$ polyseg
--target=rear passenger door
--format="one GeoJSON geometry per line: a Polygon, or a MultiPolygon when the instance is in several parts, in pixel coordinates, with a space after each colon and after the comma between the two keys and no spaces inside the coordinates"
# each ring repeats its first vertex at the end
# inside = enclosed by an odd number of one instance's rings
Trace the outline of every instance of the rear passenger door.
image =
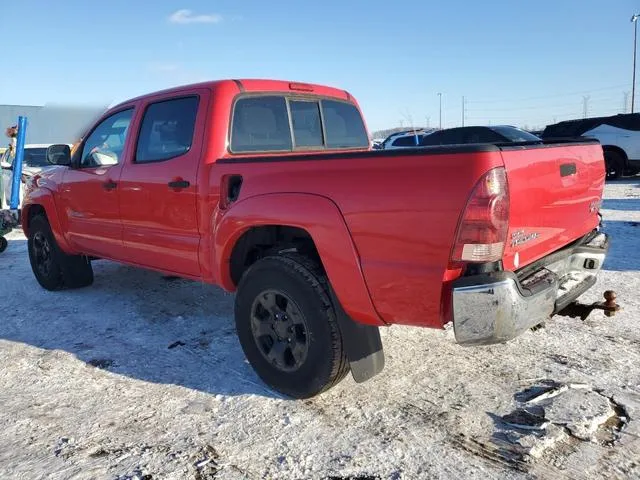
{"type": "Polygon", "coordinates": [[[202,161],[205,121],[209,98],[209,90],[197,89],[176,94],[156,96],[142,102],[142,114],[137,127],[138,134],[133,157],[124,167],[120,180],[120,204],[126,260],[134,264],[193,277],[200,277],[198,253],[200,238],[197,216],[198,172],[202,161]]]}

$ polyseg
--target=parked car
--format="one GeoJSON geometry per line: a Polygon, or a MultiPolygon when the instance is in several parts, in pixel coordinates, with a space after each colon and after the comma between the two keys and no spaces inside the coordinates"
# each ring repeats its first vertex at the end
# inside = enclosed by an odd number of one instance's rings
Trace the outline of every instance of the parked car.
{"type": "Polygon", "coordinates": [[[434,130],[412,130],[397,132],[390,135],[382,142],[380,149],[386,149],[384,150],[403,148],[414,148],[420,145],[420,143],[427,135],[431,134],[434,130]]]}
{"type": "Polygon", "coordinates": [[[634,175],[640,172],[640,113],[622,114],[611,116],[564,121],[553,125],[548,125],[543,132],[543,138],[564,138],[585,137],[597,139],[603,147],[608,178],[617,179],[624,175],[634,175]]]}
{"type": "Polygon", "coordinates": [[[102,258],[221,286],[235,292],[235,326],[245,355],[259,376],[271,387],[294,398],[310,397],[336,385],[350,370],[358,383],[380,372],[384,364],[379,328],[393,324],[440,328],[452,321],[456,339],[462,346],[505,342],[561,311],[594,284],[607,252],[607,236],[599,232],[599,207],[605,176],[602,148],[595,141],[512,147],[487,144],[373,151],[356,99],[343,90],[316,85],[260,80],[228,80],[180,87],[136,98],[113,107],[89,130],[71,157],[68,145],[50,146],[48,156],[60,167],[39,173],[27,190],[21,219],[34,276],[48,290],[83,287],[93,283],[92,258],[102,258]],[[566,186],[566,175],[572,175],[570,190],[566,186]]]}
{"type": "Polygon", "coordinates": [[[541,142],[541,139],[530,133],[516,127],[503,125],[504,126],[468,126],[439,130],[423,138],[421,142],[422,146],[465,144],[496,143],[533,142],[541,142]]]}
{"type": "MultiPolygon", "coordinates": [[[[29,144],[24,146],[24,155],[21,181],[22,185],[20,195],[21,200],[23,196],[24,184],[36,174],[42,172],[43,169],[51,168],[52,166],[47,160],[47,148],[52,144],[29,144]]],[[[0,164],[2,175],[4,198],[0,198],[0,209],[3,202],[8,206],[11,198],[11,184],[13,176],[13,165],[14,157],[10,154],[9,150],[5,150],[0,156],[0,164]]]]}

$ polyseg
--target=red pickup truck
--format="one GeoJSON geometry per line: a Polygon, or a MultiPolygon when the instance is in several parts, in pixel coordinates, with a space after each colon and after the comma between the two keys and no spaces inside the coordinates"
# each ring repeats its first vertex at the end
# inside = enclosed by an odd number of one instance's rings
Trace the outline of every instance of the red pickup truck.
{"type": "Polygon", "coordinates": [[[382,370],[384,360],[378,327],[396,324],[441,328],[452,321],[457,342],[465,346],[505,342],[560,311],[593,285],[605,258],[609,239],[599,231],[599,211],[605,176],[602,150],[598,142],[453,145],[390,151],[372,151],[358,104],[347,91],[316,85],[268,80],[224,80],[171,89],[130,100],[110,109],[92,126],[72,154],[66,144],[49,147],[48,160],[57,166],[36,177],[27,188],[21,219],[33,272],[40,285],[49,290],[87,286],[93,282],[92,260],[107,259],[217,285],[234,292],[236,328],[244,353],[259,376],[272,388],[296,398],[310,397],[335,385],[351,370],[356,381],[364,381],[382,370]]]}

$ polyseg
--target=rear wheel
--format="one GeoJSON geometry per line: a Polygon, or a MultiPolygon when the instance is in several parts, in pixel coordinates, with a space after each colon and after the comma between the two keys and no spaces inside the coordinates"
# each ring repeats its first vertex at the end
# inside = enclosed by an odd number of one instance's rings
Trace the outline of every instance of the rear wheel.
{"type": "Polygon", "coordinates": [[[4,252],[8,246],[8,242],[5,237],[0,237],[0,253],[4,252]]]}
{"type": "Polygon", "coordinates": [[[46,217],[39,215],[31,220],[29,228],[28,250],[31,267],[38,282],[43,288],[53,291],[65,288],[79,288],[93,284],[93,271],[89,260],[84,256],[67,255],[58,247],[46,217]]]}
{"type": "Polygon", "coordinates": [[[294,398],[309,398],[322,392],[337,384],[349,372],[349,365],[343,347],[342,339],[335,312],[329,296],[326,278],[317,266],[305,257],[293,254],[285,256],[270,256],[259,260],[246,271],[239,284],[235,307],[235,316],[237,332],[245,355],[256,372],[265,383],[276,390],[294,398]]]}
{"type": "Polygon", "coordinates": [[[625,162],[623,156],[619,153],[615,151],[609,150],[605,150],[604,155],[605,158],[606,174],[607,179],[613,180],[621,178],[623,174],[625,162]]]}

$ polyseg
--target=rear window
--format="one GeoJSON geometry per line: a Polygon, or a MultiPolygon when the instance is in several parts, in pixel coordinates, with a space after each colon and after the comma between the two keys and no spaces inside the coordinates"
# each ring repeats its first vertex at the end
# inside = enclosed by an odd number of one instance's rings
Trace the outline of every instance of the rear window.
{"type": "Polygon", "coordinates": [[[369,146],[369,141],[367,133],[359,111],[354,105],[342,102],[329,100],[322,100],[322,104],[325,126],[327,147],[332,148],[351,148],[360,147],[365,148],[369,146]]]}
{"type": "Polygon", "coordinates": [[[292,150],[292,141],[288,118],[286,101],[284,97],[272,96],[252,97],[242,98],[237,101],[234,109],[231,142],[231,151],[236,152],[275,151],[292,150]]]}
{"type": "Polygon", "coordinates": [[[295,149],[368,148],[370,143],[359,111],[354,105],[340,101],[299,98],[289,98],[282,96],[248,96],[236,101],[233,114],[230,149],[235,153],[251,152],[290,151],[295,149]]]}
{"type": "Polygon", "coordinates": [[[294,138],[296,147],[320,147],[324,146],[320,110],[318,102],[304,101],[290,101],[290,108],[294,138]]]}
{"type": "Polygon", "coordinates": [[[514,127],[500,126],[491,127],[491,129],[503,136],[507,138],[510,142],[519,142],[540,141],[540,138],[530,133],[520,129],[514,127]]]}

